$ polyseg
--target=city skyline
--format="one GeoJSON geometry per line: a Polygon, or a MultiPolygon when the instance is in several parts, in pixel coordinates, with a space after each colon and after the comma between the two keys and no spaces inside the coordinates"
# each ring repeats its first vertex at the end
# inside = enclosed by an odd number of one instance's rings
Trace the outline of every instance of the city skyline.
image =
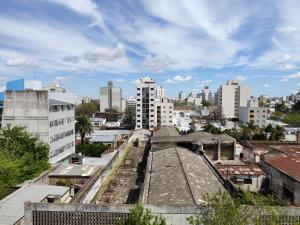
{"type": "Polygon", "coordinates": [[[228,80],[238,80],[252,87],[252,95],[286,96],[300,89],[300,49],[298,44],[300,40],[300,3],[296,1],[257,1],[252,1],[248,4],[242,1],[231,4],[219,2],[197,1],[178,2],[174,1],[140,1],[133,3],[129,1],[87,1],[49,0],[42,1],[32,0],[25,1],[3,0],[0,11],[0,83],[20,78],[41,80],[44,84],[54,81],[60,82],[69,90],[81,97],[86,96],[97,97],[99,86],[103,86],[110,80],[123,89],[125,98],[135,94],[135,80],[148,75],[165,88],[169,97],[176,97],[181,89],[186,93],[193,91],[200,91],[207,84],[214,91],[228,80]]]}

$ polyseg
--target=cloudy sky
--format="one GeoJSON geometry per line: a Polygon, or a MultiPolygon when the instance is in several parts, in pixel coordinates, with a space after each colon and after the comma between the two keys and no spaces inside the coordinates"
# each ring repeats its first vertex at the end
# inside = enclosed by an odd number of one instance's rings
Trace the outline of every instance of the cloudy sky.
{"type": "Polygon", "coordinates": [[[300,0],[200,0],[92,0],[1,0],[0,7],[0,83],[17,78],[38,79],[46,83],[53,81],[61,82],[68,90],[75,92],[79,96],[89,95],[97,98],[99,86],[105,85],[108,80],[113,80],[116,85],[124,88],[125,97],[134,94],[134,82],[138,77],[149,75],[166,88],[169,96],[176,96],[180,89],[186,92],[200,90],[204,85],[208,85],[214,90],[229,79],[238,79],[242,82],[251,86],[253,95],[267,94],[276,96],[287,95],[300,89],[300,0]]]}

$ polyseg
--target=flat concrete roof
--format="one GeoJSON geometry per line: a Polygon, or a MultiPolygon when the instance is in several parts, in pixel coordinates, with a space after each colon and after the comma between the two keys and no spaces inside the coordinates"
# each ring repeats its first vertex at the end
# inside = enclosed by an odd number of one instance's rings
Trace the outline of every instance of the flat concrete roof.
{"type": "Polygon", "coordinates": [[[48,185],[42,185],[28,184],[19,189],[0,201],[0,225],[14,225],[18,221],[23,218],[24,214],[24,202],[29,201],[34,203],[38,203],[50,195],[54,195],[63,196],[69,191],[68,187],[48,185]]]}
{"type": "Polygon", "coordinates": [[[164,126],[160,127],[157,131],[156,129],[153,134],[154,137],[167,136],[180,136],[180,135],[175,127],[171,126],[164,126]]]}
{"type": "Polygon", "coordinates": [[[53,171],[54,172],[49,173],[49,177],[86,177],[88,178],[92,176],[97,171],[102,168],[100,166],[88,165],[83,165],[72,164],[68,165],[62,165],[58,166],[58,168],[53,171]]]}
{"type": "Polygon", "coordinates": [[[162,205],[191,205],[200,204],[204,202],[203,196],[207,193],[211,194],[216,193],[219,189],[223,189],[223,185],[219,180],[203,158],[199,155],[187,149],[179,147],[175,147],[152,152],[150,153],[147,167],[144,191],[144,196],[146,196],[143,200],[145,204],[162,205]]]}

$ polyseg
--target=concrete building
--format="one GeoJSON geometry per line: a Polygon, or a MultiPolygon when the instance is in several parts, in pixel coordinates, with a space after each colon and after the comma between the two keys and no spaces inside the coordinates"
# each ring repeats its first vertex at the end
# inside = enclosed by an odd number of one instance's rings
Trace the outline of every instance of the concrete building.
{"type": "Polygon", "coordinates": [[[120,113],[122,110],[122,89],[117,87],[113,87],[113,83],[112,81],[108,81],[108,86],[106,87],[100,87],[100,112],[105,112],[106,109],[115,109],[119,111],[120,113]]]}
{"type": "Polygon", "coordinates": [[[6,126],[10,124],[14,126],[24,126],[28,132],[39,135],[42,141],[50,145],[49,160],[50,163],[55,163],[68,160],[69,156],[75,152],[75,122],[74,118],[75,114],[74,107],[74,95],[70,93],[64,93],[50,92],[46,90],[40,90],[36,91],[32,90],[20,90],[16,91],[6,91],[5,94],[4,105],[2,117],[2,126],[6,126]]]}
{"type": "Polygon", "coordinates": [[[99,143],[112,147],[116,147],[123,143],[125,139],[127,139],[130,133],[130,131],[128,130],[95,130],[91,135],[91,139],[89,140],[93,143],[99,143]]]}
{"type": "Polygon", "coordinates": [[[136,129],[148,129],[152,130],[155,126],[155,106],[156,88],[155,81],[149,77],[146,77],[139,79],[137,83],[136,84],[136,129]]]}
{"type": "Polygon", "coordinates": [[[81,103],[81,104],[90,103],[91,102],[91,98],[87,96],[86,96],[82,98],[81,103]]]}
{"type": "Polygon", "coordinates": [[[193,111],[191,106],[174,106],[173,115],[173,123],[179,131],[189,131],[191,128],[192,119],[190,117],[195,114],[195,111],[193,111]]]}
{"type": "Polygon", "coordinates": [[[155,103],[155,127],[165,126],[172,126],[173,124],[173,102],[168,102],[170,101],[166,98],[160,98],[162,99],[158,99],[155,103]]]}
{"type": "Polygon", "coordinates": [[[214,103],[214,99],[212,91],[209,89],[209,86],[205,86],[202,90],[202,100],[205,101],[203,100],[210,102],[212,104],[214,103]]]}
{"type": "Polygon", "coordinates": [[[70,193],[70,188],[61,186],[45,185],[27,184],[0,201],[0,225],[23,225],[24,223],[23,216],[24,218],[24,203],[28,201],[36,203],[41,203],[39,202],[48,203],[55,203],[53,202],[61,203],[65,203],[70,202],[71,198],[70,193]]]}
{"type": "Polygon", "coordinates": [[[143,191],[142,200],[141,200],[143,204],[161,205],[199,205],[205,203],[204,194],[213,194],[219,190],[224,190],[223,186],[219,179],[209,166],[203,157],[185,148],[179,147],[172,147],[155,151],[149,153],[143,191]]]}
{"type": "Polygon", "coordinates": [[[285,140],[288,141],[296,141],[300,142],[300,127],[296,128],[288,127],[283,128],[285,129],[285,140]]]}
{"type": "Polygon", "coordinates": [[[267,108],[265,107],[258,107],[259,103],[257,99],[255,98],[250,98],[252,99],[248,100],[247,107],[240,107],[239,110],[239,121],[240,121],[244,124],[246,124],[252,122],[256,125],[262,127],[267,125],[267,108]]]}
{"type": "Polygon", "coordinates": [[[132,96],[130,96],[126,101],[126,109],[127,107],[130,108],[135,111],[136,109],[136,98],[132,96]]]}
{"type": "Polygon", "coordinates": [[[300,205],[300,145],[278,145],[276,146],[270,146],[268,153],[264,154],[261,161],[261,165],[264,171],[268,174],[268,178],[270,186],[270,190],[274,192],[277,197],[281,200],[284,205],[291,205],[299,207],[300,205]]]}
{"type": "Polygon", "coordinates": [[[61,87],[62,86],[58,83],[54,82],[55,83],[51,83],[47,85],[44,89],[49,91],[49,92],[64,93],[66,92],[65,88],[61,87]]]}
{"type": "Polygon", "coordinates": [[[156,89],[156,98],[159,99],[167,97],[166,96],[166,90],[161,86],[157,86],[156,89]]]}
{"type": "Polygon", "coordinates": [[[250,98],[250,89],[248,86],[240,85],[239,81],[228,81],[225,85],[221,85],[217,92],[217,102],[218,110],[221,116],[225,118],[238,118],[239,114],[239,108],[241,107],[245,107],[247,106],[247,102],[250,98]]]}
{"type": "Polygon", "coordinates": [[[224,178],[229,180],[231,183],[236,189],[244,191],[257,192],[261,191],[266,178],[266,173],[256,164],[251,164],[229,165],[224,165],[216,164],[216,167],[221,174],[224,178]]]}
{"type": "Polygon", "coordinates": [[[185,98],[183,90],[182,92],[181,90],[178,94],[178,99],[179,101],[183,101],[185,98]]]}

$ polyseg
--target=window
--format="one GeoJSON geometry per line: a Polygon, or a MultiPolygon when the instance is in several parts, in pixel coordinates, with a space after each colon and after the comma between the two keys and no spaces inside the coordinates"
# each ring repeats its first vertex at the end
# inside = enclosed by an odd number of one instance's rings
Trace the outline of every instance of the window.
{"type": "Polygon", "coordinates": [[[244,179],[244,184],[252,184],[252,179],[250,178],[248,179],[244,179]]]}

